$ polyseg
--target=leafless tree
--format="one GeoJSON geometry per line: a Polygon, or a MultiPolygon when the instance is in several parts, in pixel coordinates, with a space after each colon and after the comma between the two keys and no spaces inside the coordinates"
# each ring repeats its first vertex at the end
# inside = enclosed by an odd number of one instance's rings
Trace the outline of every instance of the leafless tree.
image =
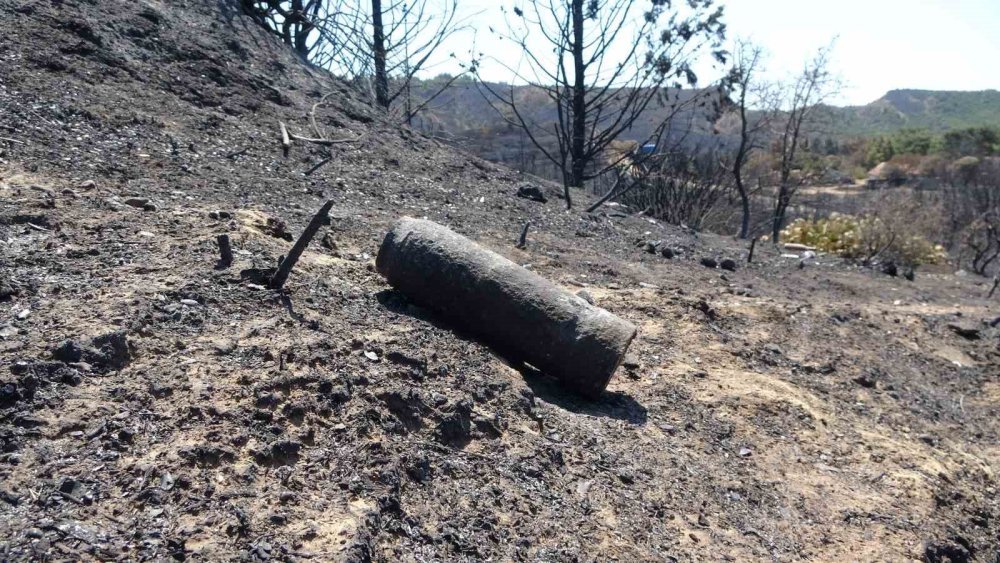
{"type": "Polygon", "coordinates": [[[778,132],[779,182],[772,223],[772,241],[778,243],[784,224],[787,210],[802,181],[792,178],[801,145],[816,111],[822,104],[839,91],[839,82],[829,69],[831,46],[820,49],[812,59],[808,61],[800,75],[796,78],[787,92],[778,132]]]}
{"type": "Polygon", "coordinates": [[[282,39],[284,43],[292,47],[303,60],[309,60],[311,54],[316,47],[316,43],[311,36],[315,28],[315,23],[326,2],[322,0],[241,0],[241,5],[244,11],[259,24],[282,39]]]}
{"type": "Polygon", "coordinates": [[[407,122],[463,74],[458,74],[430,95],[416,102],[411,97],[411,84],[416,75],[430,66],[444,41],[463,27],[457,19],[457,0],[241,0],[245,12],[296,50],[303,59],[328,70],[352,83],[379,107],[398,110],[407,122]]]}
{"type": "Polygon", "coordinates": [[[427,96],[415,101],[411,95],[411,87],[416,75],[432,66],[443,43],[455,33],[465,28],[457,16],[458,0],[376,0],[353,2],[326,0],[316,23],[321,40],[313,62],[351,81],[379,107],[397,110],[407,122],[463,74],[458,73],[427,96]]]}
{"type": "Polygon", "coordinates": [[[949,224],[949,236],[953,241],[957,238],[960,245],[956,252],[976,274],[987,275],[992,267],[1000,263],[1000,158],[985,158],[965,157],[950,165],[945,175],[942,194],[949,224]]]}
{"type": "Polygon", "coordinates": [[[543,91],[555,108],[556,118],[531,116],[519,105],[513,83],[507,91],[481,81],[488,98],[501,115],[510,115],[509,122],[523,129],[534,146],[562,172],[566,205],[572,207],[570,187],[579,187],[618,165],[602,160],[606,148],[631,128],[645,111],[660,102],[669,109],[646,140],[661,138],[668,123],[685,108],[706,102],[704,97],[681,94],[681,87],[696,85],[697,79],[691,65],[707,49],[722,64],[727,56],[722,47],[725,31],[721,7],[714,7],[714,0],[688,0],[681,9],[664,0],[654,0],[645,12],[641,0],[527,0],[507,18],[507,30],[500,35],[522,49],[526,69],[504,65],[517,81],[543,91]]]}
{"type": "Polygon", "coordinates": [[[745,40],[737,40],[734,52],[733,66],[729,78],[730,98],[734,105],[733,113],[738,122],[739,138],[737,148],[732,156],[731,167],[735,189],[740,199],[741,209],[741,221],[738,237],[742,239],[748,238],[750,229],[752,192],[756,191],[753,186],[748,186],[745,170],[752,153],[766,146],[768,130],[777,115],[778,93],[774,87],[761,79],[764,54],[761,48],[745,40]]]}

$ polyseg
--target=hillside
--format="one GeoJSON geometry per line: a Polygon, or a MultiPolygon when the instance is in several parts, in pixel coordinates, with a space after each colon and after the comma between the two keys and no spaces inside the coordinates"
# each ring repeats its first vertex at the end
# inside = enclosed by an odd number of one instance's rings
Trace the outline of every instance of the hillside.
{"type": "Polygon", "coordinates": [[[13,17],[0,42],[0,560],[567,561],[860,560],[993,561],[999,555],[1000,323],[982,280],[941,269],[919,270],[915,283],[855,268],[825,255],[805,269],[762,243],[748,266],[744,243],[665,225],[616,205],[586,215],[587,193],[567,213],[555,187],[397,126],[356,99],[348,87],[300,61],[241,14],[236,0],[61,0],[0,0],[0,9],[13,17]],[[388,226],[401,215],[428,217],[470,237],[639,326],[627,360],[599,401],[576,398],[528,367],[510,361],[410,302],[374,272],[374,258],[388,226]],[[280,293],[266,289],[261,280],[326,200],[334,200],[328,221],[280,293]],[[328,146],[295,141],[283,157],[279,120],[297,134],[349,141],[328,146]],[[548,204],[515,197],[526,180],[553,194],[548,204]],[[235,264],[218,267],[217,234],[233,240],[235,264]],[[735,258],[735,272],[704,267],[701,258],[735,258]],[[524,221],[532,222],[526,249],[514,248],[524,221]],[[674,249],[673,260],[645,249],[674,249]]]}
{"type": "MultiPolygon", "coordinates": [[[[871,136],[896,132],[905,129],[924,129],[937,133],[955,129],[986,126],[1000,127],[1000,91],[992,90],[976,92],[907,90],[893,90],[874,102],[863,106],[828,106],[819,118],[823,133],[838,136],[871,136]]],[[[421,131],[458,142],[473,141],[475,152],[491,160],[516,163],[514,152],[521,151],[520,131],[509,126],[483,95],[483,89],[471,81],[460,80],[437,97],[427,110],[420,114],[414,124],[421,131]]],[[[713,135],[713,116],[709,108],[694,108],[678,116],[678,138],[683,129],[686,146],[704,148],[726,140],[713,135]]],[[[555,120],[555,107],[541,91],[528,86],[515,86],[514,93],[524,114],[540,124],[555,120]]],[[[652,133],[651,124],[660,122],[668,112],[668,108],[654,104],[627,134],[630,139],[643,140],[652,133]]],[[[413,91],[414,98],[421,100],[436,94],[443,80],[416,81],[413,91]]],[[[490,84],[495,91],[509,93],[509,85],[490,84]]],[[[696,91],[684,91],[681,99],[689,99],[696,91]]]]}
{"type": "Polygon", "coordinates": [[[894,90],[869,105],[829,109],[828,121],[833,133],[852,136],[868,136],[890,133],[905,129],[925,129],[934,132],[942,132],[953,129],[988,126],[1000,127],[1000,91],[990,90],[975,92],[908,90],[894,90]]]}
{"type": "MultiPolygon", "coordinates": [[[[533,86],[492,83],[484,86],[463,78],[439,93],[444,80],[415,81],[412,91],[415,101],[436,97],[413,121],[414,128],[494,162],[504,163],[516,169],[551,178],[560,177],[521,129],[508,122],[504,116],[513,117],[512,111],[489,94],[490,90],[504,96],[513,95],[520,113],[530,122],[552,125],[558,118],[555,104],[544,90],[533,86]]],[[[673,126],[665,133],[661,142],[664,147],[678,142],[693,150],[716,145],[720,140],[713,132],[714,115],[710,108],[691,101],[702,92],[694,90],[672,91],[669,103],[654,102],[622,137],[641,142],[651,138],[657,126],[674,112],[673,126]],[[671,104],[678,104],[678,111],[671,104]]],[[[540,126],[533,130],[538,139],[550,146],[551,154],[557,154],[555,137],[546,132],[550,127],[540,126]]],[[[711,99],[711,92],[703,97],[711,99]]]]}

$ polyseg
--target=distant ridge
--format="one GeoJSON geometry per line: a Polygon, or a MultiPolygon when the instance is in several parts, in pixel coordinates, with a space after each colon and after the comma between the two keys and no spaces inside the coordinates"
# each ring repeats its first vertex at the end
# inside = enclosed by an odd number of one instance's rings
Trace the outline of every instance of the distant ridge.
{"type": "Polygon", "coordinates": [[[877,100],[865,106],[837,107],[827,108],[834,133],[864,136],[889,133],[905,128],[926,129],[937,132],[970,127],[989,126],[1000,127],[1000,91],[995,90],[973,91],[939,91],[908,89],[899,89],[890,91],[877,100]]]}

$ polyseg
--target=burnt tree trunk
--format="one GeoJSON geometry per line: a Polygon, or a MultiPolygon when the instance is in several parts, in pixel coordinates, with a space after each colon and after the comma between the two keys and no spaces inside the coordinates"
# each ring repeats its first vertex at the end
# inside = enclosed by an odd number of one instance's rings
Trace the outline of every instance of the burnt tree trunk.
{"type": "Polygon", "coordinates": [[[571,171],[569,185],[565,186],[565,193],[567,208],[571,208],[570,186],[582,188],[587,161],[585,153],[586,127],[586,88],[585,77],[586,67],[584,57],[584,25],[583,0],[572,0],[572,28],[573,38],[571,46],[574,68],[574,82],[572,90],[571,152],[571,171]]]}
{"type": "Polygon", "coordinates": [[[382,18],[383,14],[381,0],[372,0],[373,45],[373,53],[375,72],[375,89],[377,105],[385,109],[389,108],[390,102],[389,98],[388,79],[386,67],[386,52],[384,30],[382,18]]]}

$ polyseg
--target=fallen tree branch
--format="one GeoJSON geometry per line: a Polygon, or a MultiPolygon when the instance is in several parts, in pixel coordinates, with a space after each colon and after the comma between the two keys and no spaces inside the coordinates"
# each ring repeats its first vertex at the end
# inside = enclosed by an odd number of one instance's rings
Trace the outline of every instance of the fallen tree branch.
{"type": "Polygon", "coordinates": [[[286,281],[291,271],[312,239],[323,224],[326,217],[333,205],[333,200],[328,200],[310,222],[292,248],[284,259],[282,259],[277,270],[268,285],[272,289],[281,289],[286,281]]]}
{"type": "Polygon", "coordinates": [[[592,205],[586,209],[586,213],[592,213],[595,211],[605,203],[610,200],[625,194],[637,186],[641,184],[641,180],[636,180],[626,187],[616,192],[617,189],[621,182],[621,178],[615,181],[615,185],[608,191],[608,193],[592,205]]]}
{"type": "Polygon", "coordinates": [[[320,129],[316,120],[316,109],[325,102],[325,100],[333,93],[331,92],[321,97],[319,101],[312,106],[308,115],[313,130],[317,138],[322,139],[326,139],[325,134],[320,129]]]}

